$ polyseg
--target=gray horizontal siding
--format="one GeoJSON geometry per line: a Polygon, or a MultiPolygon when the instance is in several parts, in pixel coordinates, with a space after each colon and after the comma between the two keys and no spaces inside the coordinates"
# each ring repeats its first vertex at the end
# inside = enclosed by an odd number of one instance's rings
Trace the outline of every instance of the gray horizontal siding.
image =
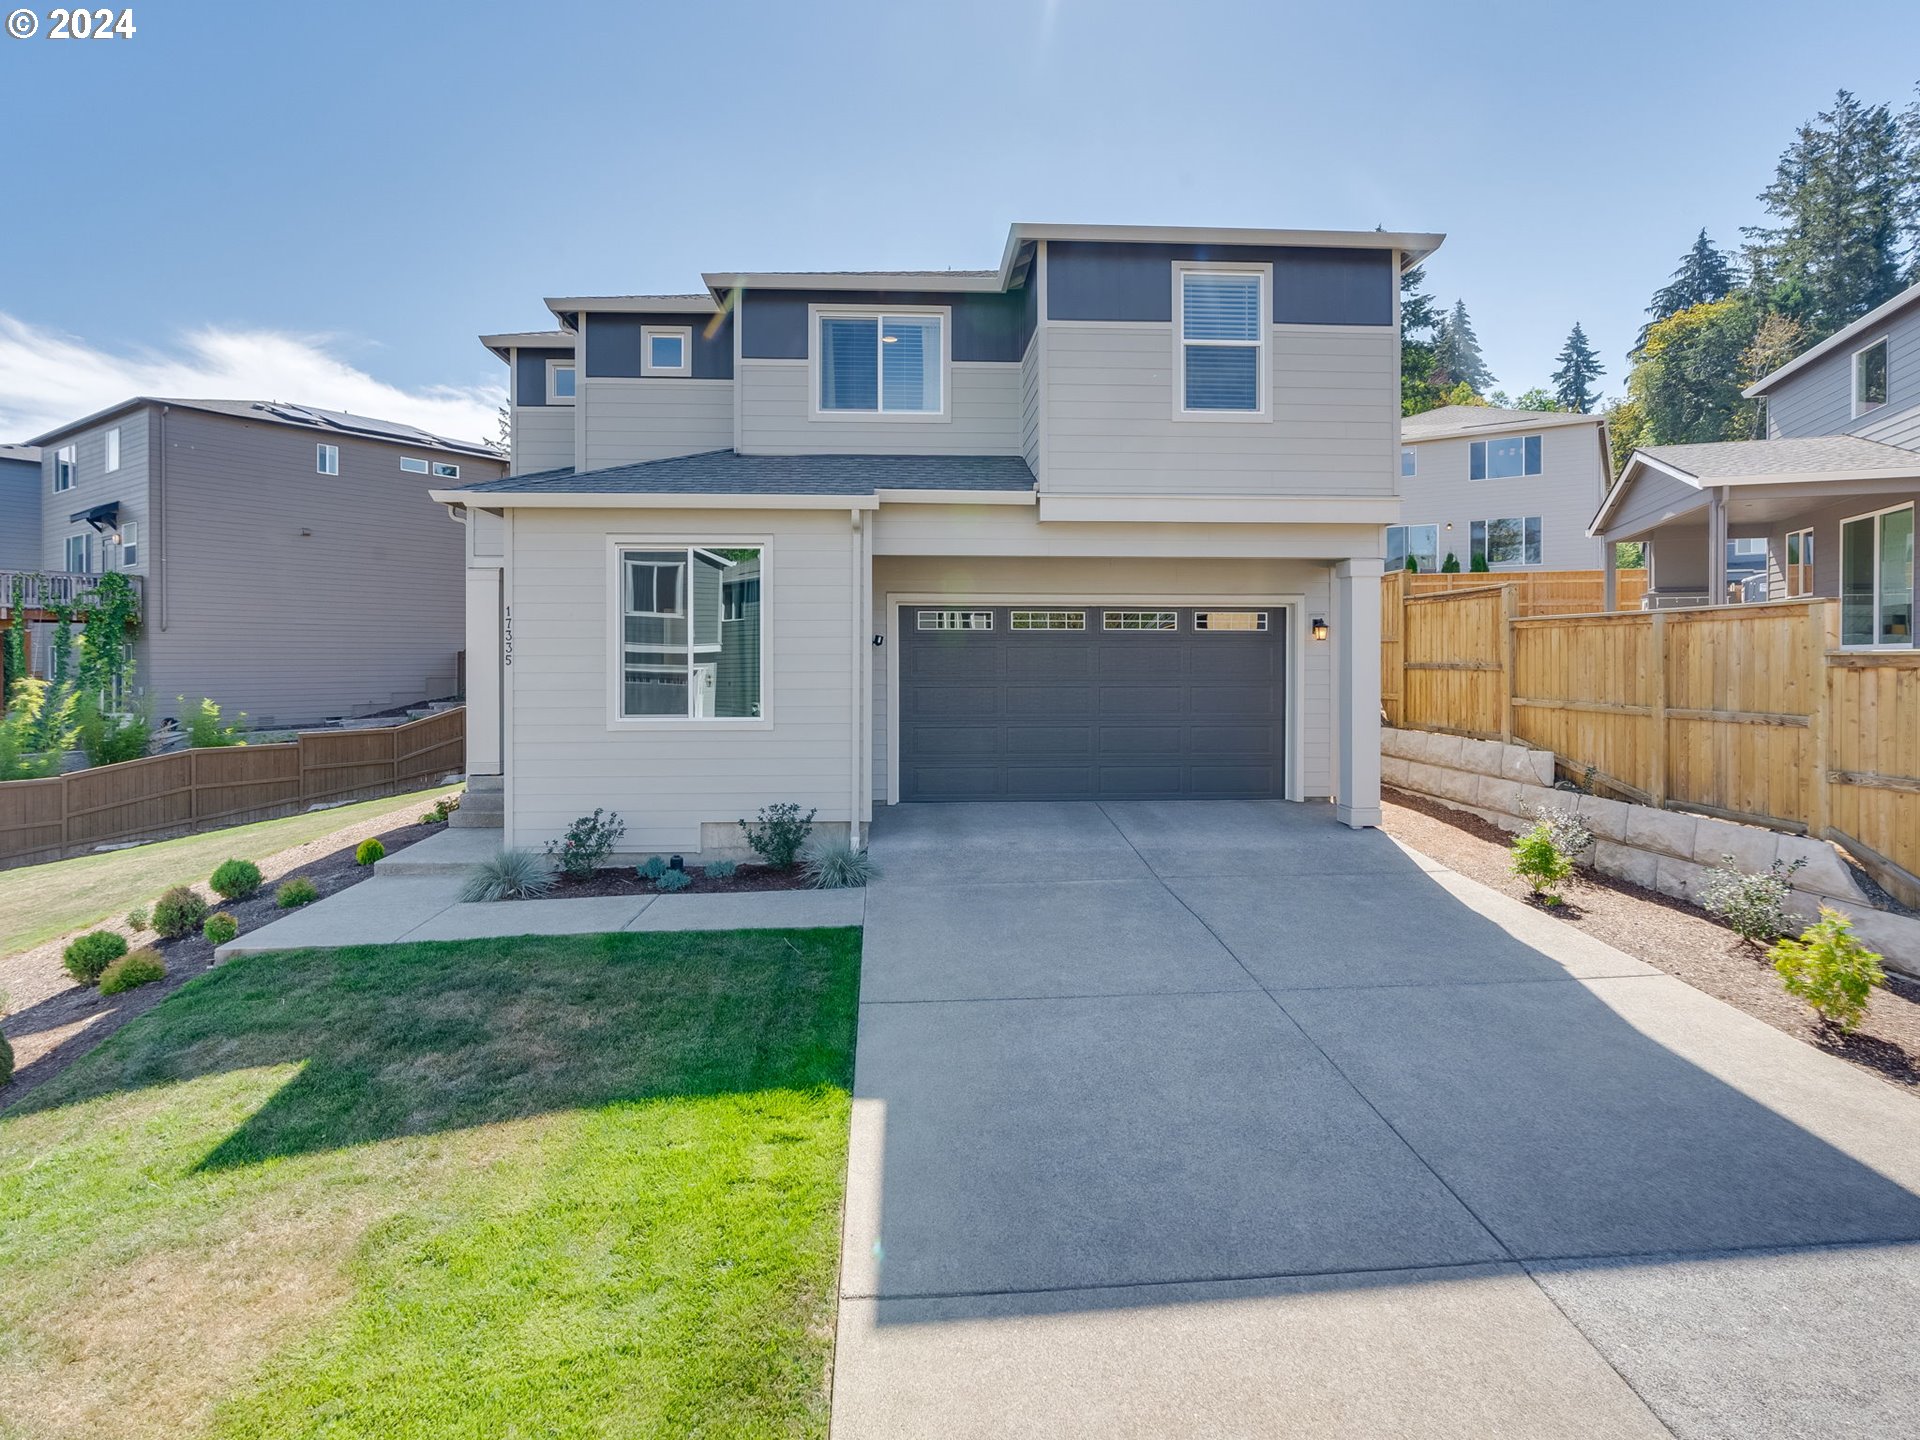
{"type": "Polygon", "coordinates": [[[1776,522],[1763,531],[1743,530],[1739,533],[1764,533],[1768,541],[1769,598],[1784,599],[1786,595],[1786,534],[1806,528],[1814,529],[1814,593],[1832,598],[1840,593],[1840,527],[1845,520],[1903,504],[1920,504],[1920,485],[1908,493],[1857,497],[1809,507],[1792,518],[1776,522]]]}
{"type": "Polygon", "coordinates": [[[1850,343],[1778,385],[1767,397],[1767,434],[1776,439],[1849,433],[1908,448],[1920,449],[1920,304],[1912,305],[1863,339],[1867,344],[1885,334],[1888,340],[1888,404],[1857,418],[1852,415],[1853,355],[1862,345],[1850,343]]]}
{"type": "Polygon", "coordinates": [[[0,569],[35,570],[42,568],[42,465],[31,461],[0,458],[0,569]]]}
{"type": "Polygon", "coordinates": [[[513,474],[527,474],[552,469],[571,468],[574,464],[575,432],[575,409],[571,406],[531,406],[514,408],[511,419],[513,443],[513,474]]]}
{"type": "MultiPolygon", "coordinates": [[[[97,571],[104,567],[102,536],[68,519],[74,513],[112,501],[121,504],[121,519],[141,522],[143,532],[148,531],[148,472],[150,409],[140,409],[117,416],[112,422],[79,433],[43,450],[39,532],[40,566],[47,569],[65,568],[65,542],[70,535],[83,534],[89,539],[90,569],[97,571]],[[57,453],[62,445],[75,445],[78,471],[74,488],[56,494],[52,488],[57,453]],[[120,468],[110,473],[105,470],[106,433],[116,427],[120,432],[120,468]]],[[[132,573],[145,573],[150,557],[145,556],[132,573]]]]}
{"type": "Polygon", "coordinates": [[[1021,455],[1023,416],[1019,365],[954,365],[950,372],[949,418],[942,420],[816,419],[809,404],[809,366],[805,363],[743,361],[738,382],[741,387],[741,449],[743,453],[831,454],[926,454],[1021,455]]]}
{"type": "Polygon", "coordinates": [[[1403,524],[1437,526],[1440,559],[1451,549],[1465,570],[1470,562],[1470,522],[1512,516],[1538,516],[1542,523],[1542,569],[1593,569],[1603,564],[1602,542],[1585,534],[1602,501],[1607,480],[1596,425],[1541,430],[1542,474],[1530,477],[1476,481],[1470,480],[1470,438],[1460,438],[1407,444],[1417,455],[1417,475],[1400,480],[1403,524]]]}
{"type": "Polygon", "coordinates": [[[580,461],[582,469],[595,469],[638,461],[662,459],[733,447],[733,382],[662,378],[641,379],[583,379],[578,403],[583,407],[584,453],[580,461]]]}
{"type": "Polygon", "coordinates": [[[1633,486],[1608,524],[1608,532],[1616,536],[1632,535],[1657,524],[1668,511],[1696,507],[1700,504],[1702,492],[1680,480],[1652,471],[1643,471],[1634,479],[1633,486]]]}
{"type": "Polygon", "coordinates": [[[1044,347],[1037,338],[1029,345],[1023,358],[1020,375],[1021,389],[1021,452],[1031,470],[1038,476],[1042,443],[1042,390],[1041,381],[1044,347]]]}

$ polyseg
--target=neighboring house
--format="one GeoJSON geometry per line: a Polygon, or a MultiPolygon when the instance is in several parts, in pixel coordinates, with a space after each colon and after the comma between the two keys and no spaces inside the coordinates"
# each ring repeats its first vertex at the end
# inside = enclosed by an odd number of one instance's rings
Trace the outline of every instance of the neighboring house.
{"type": "Polygon", "coordinates": [[[1348,825],[1378,823],[1378,628],[1384,527],[1399,519],[1398,276],[1440,244],[1431,234],[1015,225],[993,271],[707,274],[704,295],[553,298],[557,329],[483,337],[512,369],[514,478],[434,488],[468,518],[469,766],[482,793],[502,774],[507,843],[537,847],[598,806],[621,813],[630,854],[738,850],[738,819],[773,801],[796,801],[830,833],[858,832],[877,807],[906,801],[1332,797],[1348,825]]]}
{"type": "Polygon", "coordinates": [[[161,718],[175,714],[177,697],[211,697],[230,715],[244,710],[255,723],[291,724],[370,713],[458,692],[464,531],[428,495],[429,487],[499,477],[507,464],[486,446],[445,439],[409,426],[292,404],[138,397],[37,437],[42,453],[37,567],[48,572],[127,571],[143,592],[135,681],[161,718]]]}
{"type": "Polygon", "coordinates": [[[1742,597],[1734,561],[1737,546],[1764,550],[1766,598],[1840,597],[1842,641],[1847,646],[1915,646],[1915,504],[1920,501],[1920,287],[1916,285],[1754,384],[1746,393],[1764,404],[1767,439],[1740,442],[1648,447],[1635,451],[1593,522],[1593,533],[1609,540],[1643,540],[1651,545],[1650,605],[1718,603],[1742,597]]]}
{"type": "Polygon", "coordinates": [[[41,552],[41,453],[33,446],[0,444],[0,572],[34,570],[39,567],[41,552]]]}
{"type": "Polygon", "coordinates": [[[1600,542],[1587,534],[1587,525],[1612,480],[1606,424],[1599,415],[1517,410],[1456,404],[1403,419],[1401,460],[1402,524],[1388,530],[1387,564],[1400,569],[1412,555],[1423,573],[1441,569],[1450,554],[1463,572],[1483,558],[1488,569],[1599,569],[1602,563],[1600,542]]]}

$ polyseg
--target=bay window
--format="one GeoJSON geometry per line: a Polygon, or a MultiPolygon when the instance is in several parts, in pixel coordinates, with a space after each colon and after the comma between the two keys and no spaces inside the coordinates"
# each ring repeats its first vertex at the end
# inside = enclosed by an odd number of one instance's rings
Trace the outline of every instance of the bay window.
{"type": "Polygon", "coordinates": [[[944,313],[860,313],[832,311],[816,314],[815,360],[817,413],[833,416],[886,415],[936,417],[944,413],[945,330],[944,313]]]}
{"type": "Polygon", "coordinates": [[[617,715],[623,719],[747,719],[762,716],[762,553],[761,549],[675,546],[623,548],[618,553],[621,667],[617,715]]]}
{"type": "Polygon", "coordinates": [[[1914,508],[1911,504],[1843,521],[1841,528],[1841,640],[1844,645],[1884,645],[1911,646],[1914,642],[1915,569],[1914,508]]]}
{"type": "Polygon", "coordinates": [[[1542,525],[1539,517],[1508,517],[1473,521],[1470,528],[1471,558],[1484,561],[1490,568],[1540,565],[1542,549],[1542,525]]]}

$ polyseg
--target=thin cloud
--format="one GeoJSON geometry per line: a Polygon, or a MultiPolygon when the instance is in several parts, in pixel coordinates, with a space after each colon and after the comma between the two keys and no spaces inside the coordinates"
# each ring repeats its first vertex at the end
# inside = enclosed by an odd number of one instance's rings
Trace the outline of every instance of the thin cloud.
{"type": "Polygon", "coordinates": [[[505,400],[504,387],[443,385],[412,391],[380,380],[329,352],[325,339],[266,330],[200,329],[186,334],[170,349],[113,353],[76,337],[33,326],[0,311],[0,442],[16,442],[137,395],[208,399],[282,400],[411,424],[454,439],[488,440],[497,434],[497,409],[505,400]]]}

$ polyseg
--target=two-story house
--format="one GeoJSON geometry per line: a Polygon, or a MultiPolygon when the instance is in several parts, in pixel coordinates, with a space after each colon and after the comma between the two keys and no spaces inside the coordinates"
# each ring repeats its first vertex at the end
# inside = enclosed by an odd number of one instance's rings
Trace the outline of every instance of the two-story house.
{"type": "Polygon", "coordinates": [[[1464,572],[1482,561],[1488,570],[1600,568],[1602,546],[1586,529],[1612,478],[1605,419],[1598,415],[1455,405],[1424,412],[1403,420],[1400,459],[1402,522],[1387,532],[1388,567],[1404,568],[1410,557],[1422,572],[1441,570],[1450,556],[1464,572]]]}
{"type": "MultiPolygon", "coordinates": [[[[255,723],[294,724],[369,713],[456,694],[465,628],[462,613],[463,533],[428,496],[429,487],[497,478],[507,462],[482,444],[450,440],[406,425],[283,403],[137,397],[38,436],[37,503],[0,511],[0,533],[33,527],[33,569],[82,590],[88,577],[114,569],[134,577],[142,596],[134,682],[161,719],[174,714],[177,698],[210,697],[230,715],[244,710],[255,723]]],[[[36,636],[36,666],[43,670],[51,650],[36,636]]]]}
{"type": "Polygon", "coordinates": [[[0,444],[0,572],[34,569],[40,562],[40,505],[42,462],[39,450],[31,446],[0,444]]]}
{"type": "Polygon", "coordinates": [[[1650,604],[1720,604],[1744,597],[1729,570],[1729,557],[1743,548],[1765,554],[1766,598],[1839,597],[1843,646],[1915,647],[1915,510],[1920,501],[1920,290],[1917,284],[1753,384],[1745,393],[1764,404],[1765,439],[1738,442],[1647,447],[1634,452],[1591,526],[1605,540],[1646,540],[1651,548],[1650,604]]]}
{"type": "Polygon", "coordinates": [[[623,815],[631,853],[737,849],[737,820],[776,800],[818,810],[822,829],[860,836],[876,808],[901,802],[1205,797],[1331,799],[1347,825],[1378,823],[1379,611],[1384,528],[1399,519],[1398,277],[1439,245],[1438,235],[1020,224],[994,270],[921,273],[709,273],[701,295],[551,299],[558,328],[482,337],[511,367],[515,476],[433,492],[468,522],[469,761],[476,788],[502,787],[507,844],[535,847],[598,806],[623,815]]]}

